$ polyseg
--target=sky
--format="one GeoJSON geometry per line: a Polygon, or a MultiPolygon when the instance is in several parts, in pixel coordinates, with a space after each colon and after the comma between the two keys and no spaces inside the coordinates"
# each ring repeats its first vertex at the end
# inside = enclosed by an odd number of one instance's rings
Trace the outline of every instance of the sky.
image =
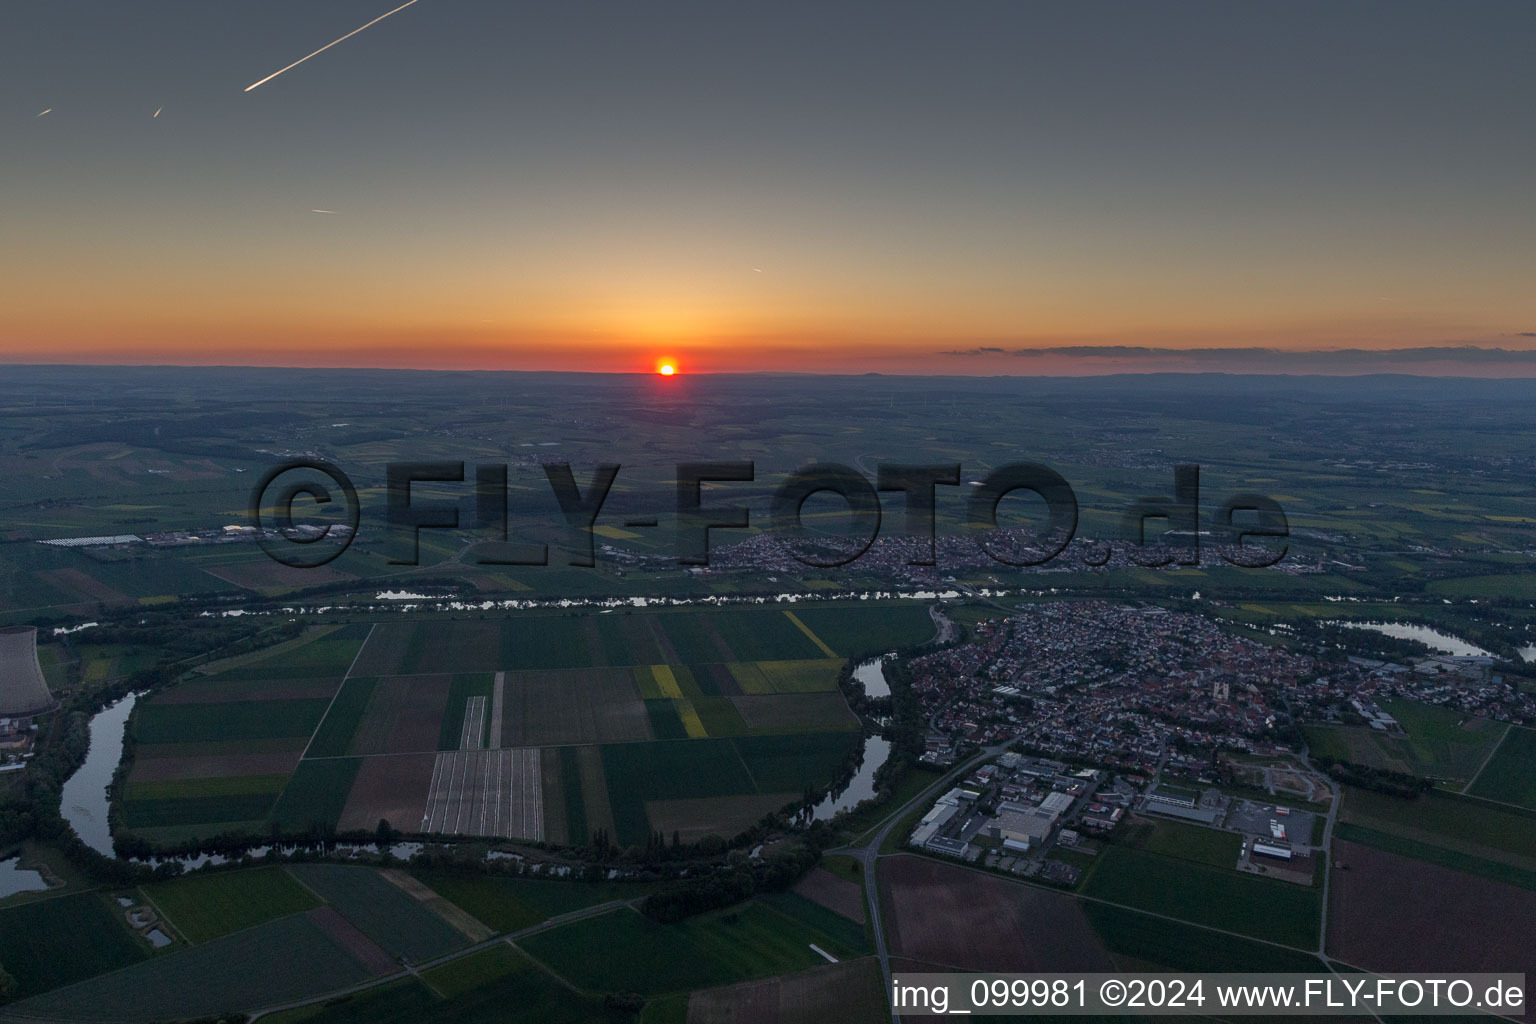
{"type": "Polygon", "coordinates": [[[422,0],[250,92],[245,87],[393,7],[398,0],[135,1],[19,0],[6,6],[0,41],[0,361],[297,365],[648,371],[669,360],[683,372],[739,370],[993,374],[1088,373],[1146,369],[1536,375],[1536,6],[1527,2],[1387,3],[746,2],[422,0]]]}

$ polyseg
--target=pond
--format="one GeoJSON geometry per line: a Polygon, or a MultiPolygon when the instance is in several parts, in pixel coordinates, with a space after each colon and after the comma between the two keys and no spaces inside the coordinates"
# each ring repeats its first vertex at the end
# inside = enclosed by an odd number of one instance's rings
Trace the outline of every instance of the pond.
{"type": "Polygon", "coordinates": [[[1421,642],[1438,653],[1455,656],[1483,656],[1492,657],[1491,653],[1453,635],[1422,625],[1398,622],[1365,622],[1334,620],[1327,624],[1374,631],[1390,637],[1421,642]]]}
{"type": "Polygon", "coordinates": [[[45,891],[48,887],[39,872],[20,868],[18,856],[0,862],[0,899],[23,892],[45,891]]]}
{"type": "Polygon", "coordinates": [[[121,759],[125,724],[136,700],[136,695],[131,694],[92,717],[90,724],[90,746],[85,762],[65,783],[62,791],[61,810],[63,816],[87,845],[108,857],[114,856],[109,826],[107,788],[121,759]]]}

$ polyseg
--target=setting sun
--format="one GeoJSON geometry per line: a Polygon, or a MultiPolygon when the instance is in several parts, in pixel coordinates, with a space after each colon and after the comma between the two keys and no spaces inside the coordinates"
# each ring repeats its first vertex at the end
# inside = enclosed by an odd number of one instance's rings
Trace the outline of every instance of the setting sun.
{"type": "Polygon", "coordinates": [[[658,369],[658,371],[661,375],[670,376],[676,372],[675,367],[671,364],[662,364],[658,369]]]}

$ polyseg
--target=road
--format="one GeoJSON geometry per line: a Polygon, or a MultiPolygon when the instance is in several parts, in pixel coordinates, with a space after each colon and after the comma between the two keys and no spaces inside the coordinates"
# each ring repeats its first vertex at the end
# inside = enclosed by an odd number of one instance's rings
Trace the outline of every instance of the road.
{"type": "MultiPolygon", "coordinates": [[[[828,851],[852,856],[860,862],[865,888],[870,923],[886,991],[890,990],[892,974],[890,966],[889,952],[883,925],[876,874],[880,848],[890,834],[915,807],[933,799],[935,794],[955,779],[963,777],[970,769],[1003,751],[1004,745],[985,749],[940,778],[891,813],[875,831],[871,839],[861,846],[828,851]]],[[[895,1024],[900,1024],[900,1017],[893,1008],[892,1019],[895,1024]]]]}

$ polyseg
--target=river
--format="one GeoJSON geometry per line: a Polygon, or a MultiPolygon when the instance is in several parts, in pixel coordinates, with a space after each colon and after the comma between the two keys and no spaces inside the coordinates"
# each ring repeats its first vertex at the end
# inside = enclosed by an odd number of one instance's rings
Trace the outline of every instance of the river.
{"type": "Polygon", "coordinates": [[[880,737],[871,735],[864,740],[863,758],[860,767],[848,784],[840,790],[835,790],[809,811],[809,820],[826,820],[843,811],[851,809],[863,800],[874,796],[876,792],[873,779],[876,770],[884,764],[890,753],[890,743],[880,737]]]}
{"type": "Polygon", "coordinates": [[[85,762],[65,783],[62,791],[61,810],[63,816],[86,844],[106,856],[114,856],[109,826],[107,788],[122,757],[125,724],[138,695],[130,694],[92,717],[90,724],[90,746],[85,762]]]}

